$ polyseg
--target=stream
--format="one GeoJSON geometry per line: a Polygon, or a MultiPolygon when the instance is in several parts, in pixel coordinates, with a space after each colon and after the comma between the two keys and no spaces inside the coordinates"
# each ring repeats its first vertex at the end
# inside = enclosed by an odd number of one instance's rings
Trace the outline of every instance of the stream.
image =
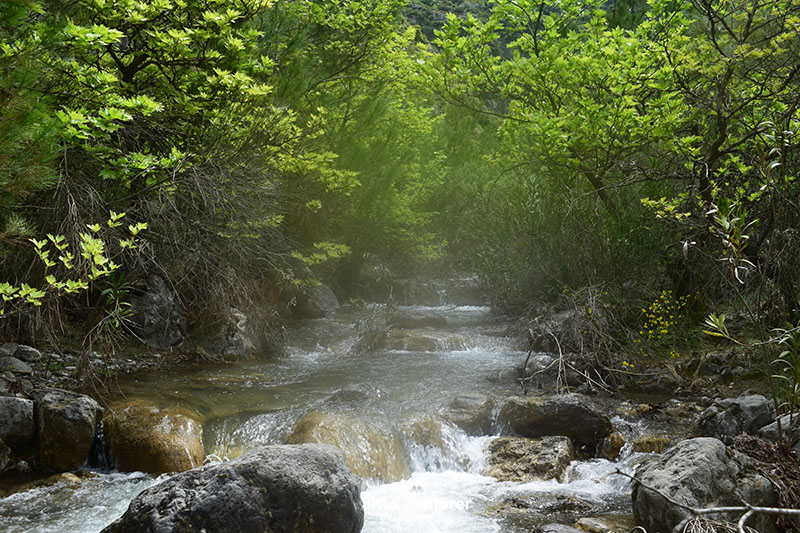
{"type": "MultiPolygon", "coordinates": [[[[393,482],[365,479],[362,491],[365,514],[364,532],[506,532],[529,531],[541,524],[560,521],[570,525],[580,516],[626,516],[630,514],[630,485],[624,477],[613,474],[617,468],[630,472],[641,454],[624,453],[616,462],[601,459],[573,460],[562,483],[555,480],[526,483],[501,482],[483,475],[491,436],[472,437],[447,422],[442,424],[442,446],[426,446],[407,438],[401,429],[414,417],[437,418],[456,394],[467,392],[489,394],[499,398],[520,393],[517,385],[492,379],[525,359],[514,339],[503,335],[510,323],[491,314],[488,307],[480,305],[447,305],[445,295],[439,305],[400,306],[397,312],[436,319],[439,325],[404,331],[405,339],[365,354],[352,350],[360,335],[356,326],[387,312],[383,305],[345,306],[332,318],[300,321],[287,329],[287,353],[267,361],[187,368],[143,374],[120,381],[120,395],[193,411],[203,423],[206,462],[226,461],[260,445],[284,443],[296,420],[314,410],[358,419],[400,440],[411,477],[393,482]],[[375,394],[372,399],[344,402],[329,402],[329,396],[347,385],[362,385],[375,394]],[[419,351],[417,335],[434,344],[433,351],[419,351]],[[512,512],[497,512],[500,505],[512,512]]],[[[13,494],[0,500],[0,530],[11,532],[97,532],[124,512],[133,496],[167,477],[89,468],[81,477],[13,494]]],[[[616,417],[611,421],[625,433],[642,433],[646,429],[616,417]]]]}

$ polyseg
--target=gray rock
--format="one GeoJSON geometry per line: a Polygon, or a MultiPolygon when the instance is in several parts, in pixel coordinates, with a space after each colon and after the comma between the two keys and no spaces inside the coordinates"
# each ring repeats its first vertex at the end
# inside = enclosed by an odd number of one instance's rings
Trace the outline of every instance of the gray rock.
{"type": "Polygon", "coordinates": [[[0,438],[0,474],[12,468],[13,466],[13,454],[11,448],[7,445],[0,438]]]}
{"type": "Polygon", "coordinates": [[[773,410],[771,402],[761,395],[751,395],[729,399],[719,400],[702,412],[693,429],[693,435],[699,437],[714,437],[724,440],[743,433],[756,434],[760,428],[768,424],[774,420],[773,410]]]}
{"type": "Polygon", "coordinates": [[[0,397],[0,438],[10,447],[15,448],[28,442],[32,441],[35,436],[34,411],[34,402],[27,399],[12,397],[0,397]]]}
{"type": "Polygon", "coordinates": [[[502,402],[497,421],[506,434],[532,438],[553,435],[567,436],[579,444],[595,448],[611,433],[612,427],[608,417],[598,411],[587,397],[577,394],[567,394],[542,398],[520,397],[510,397],[502,402]]]}
{"type": "Polygon", "coordinates": [[[299,295],[298,302],[293,311],[296,316],[303,318],[323,318],[336,312],[340,306],[337,297],[329,286],[322,284],[311,289],[304,294],[299,295]]]}
{"type": "Polygon", "coordinates": [[[26,363],[15,357],[2,357],[0,360],[0,372],[10,371],[16,374],[28,374],[32,373],[32,368],[26,363]]]}
{"type": "Polygon", "coordinates": [[[162,278],[156,275],[151,275],[147,280],[146,290],[140,294],[132,294],[129,299],[133,313],[132,320],[136,335],[146,343],[160,349],[167,349],[181,343],[184,339],[187,325],[182,306],[162,278]]]}
{"type": "Polygon", "coordinates": [[[220,355],[227,361],[240,361],[255,356],[258,350],[259,338],[248,316],[237,308],[230,307],[220,328],[208,332],[201,340],[204,349],[211,354],[220,355]]]}
{"type": "MultiPolygon", "coordinates": [[[[690,506],[701,508],[724,506],[739,506],[744,502],[758,506],[775,506],[777,501],[775,492],[769,480],[756,472],[749,458],[726,447],[720,440],[712,438],[695,438],[680,442],[660,456],[653,456],[646,460],[637,471],[636,476],[641,483],[635,483],[632,494],[634,515],[637,523],[651,533],[669,533],[690,515],[688,511],[669,502],[650,488],[660,491],[675,500],[690,506]]],[[[761,514],[752,518],[747,524],[762,533],[775,532],[774,517],[761,514]]],[[[727,519],[735,522],[741,513],[729,515],[727,519]]]]}
{"type": "MultiPolygon", "coordinates": [[[[793,417],[788,414],[780,417],[781,429],[784,436],[788,435],[791,429],[792,440],[791,438],[791,446],[800,442],[800,413],[794,413],[793,417]]],[[[761,428],[758,432],[759,437],[766,440],[778,441],[778,422],[777,420],[761,428]]]]}
{"type": "Polygon", "coordinates": [[[19,359],[28,362],[34,362],[38,361],[43,357],[40,351],[32,347],[24,345],[19,345],[16,350],[14,356],[19,359]]]}
{"type": "Polygon", "coordinates": [[[476,436],[492,434],[493,422],[493,413],[495,405],[495,399],[486,395],[475,393],[463,393],[456,396],[448,405],[442,416],[447,419],[470,435],[476,436]]]}
{"type": "Polygon", "coordinates": [[[97,426],[101,418],[103,410],[93,398],[73,392],[56,389],[47,389],[38,394],[36,400],[36,409],[38,432],[37,447],[39,466],[43,470],[66,471],[76,469],[86,461],[96,433],[97,426]]]}
{"type": "Polygon", "coordinates": [[[536,439],[532,439],[516,437],[501,437],[492,441],[489,446],[490,455],[488,459],[488,465],[485,474],[502,481],[527,482],[537,480],[561,479],[568,465],[575,457],[572,441],[568,437],[552,436],[536,439]]]}
{"type": "Polygon", "coordinates": [[[103,533],[136,533],[178,531],[212,531],[216,533],[241,532],[307,532],[354,533],[361,530],[363,523],[363,508],[360,497],[359,480],[349,470],[341,452],[331,446],[315,444],[292,446],[269,446],[253,450],[228,463],[206,466],[179,474],[143,492],[133,500],[123,516],[104,529],[103,533]]]}
{"type": "Polygon", "coordinates": [[[19,345],[15,343],[4,343],[0,345],[0,357],[11,357],[15,356],[16,351],[19,345]]]}

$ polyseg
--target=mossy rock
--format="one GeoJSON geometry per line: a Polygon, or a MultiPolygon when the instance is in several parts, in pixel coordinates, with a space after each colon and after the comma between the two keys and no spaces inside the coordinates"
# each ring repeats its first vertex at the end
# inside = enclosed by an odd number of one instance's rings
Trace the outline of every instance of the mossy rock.
{"type": "Polygon", "coordinates": [[[204,455],[202,427],[192,413],[172,408],[162,409],[148,402],[136,401],[126,404],[118,405],[108,409],[103,421],[107,440],[116,459],[118,468],[123,471],[142,471],[155,474],[170,472],[181,472],[203,465],[204,455]]]}

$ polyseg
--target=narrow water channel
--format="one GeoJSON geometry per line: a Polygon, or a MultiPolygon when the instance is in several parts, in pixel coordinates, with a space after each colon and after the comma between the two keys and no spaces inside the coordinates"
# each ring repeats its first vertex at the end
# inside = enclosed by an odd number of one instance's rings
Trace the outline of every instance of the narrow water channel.
{"type": "MultiPolygon", "coordinates": [[[[631,489],[625,479],[612,473],[618,468],[630,470],[634,456],[615,462],[596,459],[573,462],[561,484],[555,480],[522,484],[498,481],[482,474],[491,436],[471,437],[445,421],[439,446],[427,446],[408,438],[402,430],[414,416],[438,420],[445,406],[459,393],[485,393],[499,398],[518,393],[516,386],[495,378],[524,359],[513,338],[503,336],[508,324],[481,305],[439,306],[404,306],[397,312],[430,319],[431,326],[407,330],[388,347],[363,353],[352,349],[359,337],[359,325],[387,311],[380,305],[341,309],[334,317],[301,322],[288,329],[289,347],[284,355],[265,362],[189,369],[141,375],[121,383],[119,395],[192,410],[203,423],[207,461],[225,461],[259,445],[284,443],[297,419],[314,410],[361,421],[392,439],[398,439],[411,476],[397,481],[365,480],[362,495],[366,513],[364,531],[370,533],[527,531],[531,521],[506,519],[494,509],[504,502],[522,502],[539,510],[544,524],[569,505],[593,515],[627,513],[631,489]],[[328,399],[339,389],[356,384],[371,392],[366,399],[342,402],[328,399]]],[[[12,532],[97,532],[124,512],[133,496],[160,480],[146,474],[95,471],[75,480],[18,493],[0,500],[0,530],[12,532]]]]}

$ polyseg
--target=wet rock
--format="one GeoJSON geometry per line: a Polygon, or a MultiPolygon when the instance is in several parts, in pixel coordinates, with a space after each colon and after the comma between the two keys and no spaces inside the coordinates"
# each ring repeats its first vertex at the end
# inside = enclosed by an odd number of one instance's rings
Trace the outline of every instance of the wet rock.
{"type": "Polygon", "coordinates": [[[466,341],[462,336],[451,334],[424,334],[400,330],[388,332],[387,343],[390,349],[417,352],[429,352],[442,351],[463,350],[466,346],[466,341]]]}
{"type": "Polygon", "coordinates": [[[635,529],[635,522],[631,516],[609,516],[607,517],[584,517],[576,522],[575,527],[579,530],[588,533],[628,533],[635,529]]]}
{"type": "Polygon", "coordinates": [[[432,447],[442,449],[445,447],[442,422],[426,415],[412,415],[404,420],[402,424],[402,431],[404,438],[408,441],[424,447],[432,447]]]}
{"type": "Polygon", "coordinates": [[[310,319],[323,318],[331,315],[337,311],[340,305],[336,296],[329,286],[322,284],[310,289],[305,293],[298,295],[297,300],[297,304],[292,311],[297,317],[310,319]]]}
{"type": "Polygon", "coordinates": [[[34,409],[34,402],[27,399],[12,397],[0,397],[0,438],[10,447],[15,448],[33,440],[35,436],[34,409]]]}
{"type": "Polygon", "coordinates": [[[598,455],[611,461],[616,460],[625,443],[624,437],[620,434],[615,432],[611,434],[603,440],[598,455]]]}
{"type": "Polygon", "coordinates": [[[760,428],[768,424],[774,420],[771,402],[761,395],[750,395],[729,399],[719,400],[702,412],[693,429],[693,436],[702,437],[713,437],[725,440],[742,433],[756,434],[760,428]]]}
{"type": "MultiPolygon", "coordinates": [[[[97,477],[96,473],[85,471],[78,471],[77,473],[65,472],[36,479],[30,480],[28,475],[23,477],[24,481],[18,481],[0,486],[0,497],[6,497],[12,494],[40,488],[50,487],[55,485],[59,485],[75,489],[79,487],[84,480],[90,478],[97,477]]],[[[31,469],[25,470],[26,466],[20,465],[25,461],[20,461],[15,467],[16,473],[29,473],[31,469]]]]}
{"type": "Polygon", "coordinates": [[[32,374],[32,368],[26,363],[15,357],[0,357],[0,372],[12,372],[15,374],[32,374]]]}
{"type": "MultiPolygon", "coordinates": [[[[749,504],[759,506],[774,506],[777,500],[774,490],[769,480],[756,472],[749,458],[726,447],[720,440],[712,438],[695,438],[680,442],[662,455],[648,458],[637,471],[637,477],[643,484],[635,483],[632,494],[634,515],[637,523],[648,531],[668,533],[690,515],[688,511],[669,502],[662,496],[642,485],[647,486],[662,492],[672,499],[693,507],[710,507],[749,504]]],[[[767,515],[757,515],[747,524],[762,533],[775,532],[774,518],[767,515]]],[[[729,520],[738,518],[739,513],[727,516],[729,520]]]]}
{"type": "Polygon", "coordinates": [[[204,458],[202,427],[189,413],[171,409],[161,409],[147,402],[136,402],[126,405],[120,405],[109,409],[103,419],[105,434],[119,469],[123,471],[141,471],[157,474],[169,472],[181,472],[202,465],[204,458]]]}
{"type": "Polygon", "coordinates": [[[572,442],[569,438],[565,437],[552,436],[535,439],[512,437],[501,437],[492,441],[489,446],[490,455],[488,459],[488,465],[485,474],[501,481],[528,482],[534,480],[562,479],[564,472],[569,464],[575,457],[572,442]]]}
{"type": "Polygon", "coordinates": [[[25,362],[34,362],[38,361],[43,357],[40,351],[32,347],[24,345],[18,345],[16,350],[13,356],[25,362]]]}
{"type": "Polygon", "coordinates": [[[176,297],[161,277],[156,275],[150,275],[147,280],[146,288],[141,294],[132,294],[129,299],[133,313],[132,321],[136,335],[146,343],[159,349],[168,349],[181,343],[184,339],[187,326],[182,307],[176,297]]]}
{"type": "Polygon", "coordinates": [[[393,432],[367,421],[339,414],[316,411],[304,416],[295,423],[292,433],[287,439],[288,444],[319,443],[334,445],[342,451],[353,473],[365,479],[372,479],[387,482],[396,481],[410,477],[410,472],[401,441],[393,432]]]}
{"type": "Polygon", "coordinates": [[[448,325],[447,321],[444,317],[437,315],[428,315],[404,313],[395,313],[388,321],[388,325],[395,328],[406,329],[433,328],[442,328],[448,325]]]}
{"type": "Polygon", "coordinates": [[[383,397],[383,393],[376,387],[366,384],[349,384],[344,387],[336,391],[328,398],[327,402],[361,402],[369,400],[376,400],[383,397]]]}
{"type": "Polygon", "coordinates": [[[539,532],[544,533],[582,533],[581,530],[575,528],[564,524],[558,524],[554,523],[552,524],[546,524],[542,526],[538,530],[539,532]]]}
{"type": "Polygon", "coordinates": [[[205,531],[218,533],[263,532],[285,532],[308,533],[323,531],[333,533],[356,533],[362,529],[363,513],[358,479],[349,471],[341,453],[331,446],[315,445],[296,446],[269,446],[250,451],[230,462],[208,466],[179,474],[160,484],[146,490],[134,499],[123,516],[102,531],[106,533],[140,533],[168,531],[205,531]]]}
{"type": "MultiPolygon", "coordinates": [[[[780,417],[781,429],[784,437],[791,434],[791,446],[800,442],[800,413],[795,413],[791,415],[788,414],[780,417]]],[[[758,436],[763,439],[777,442],[779,436],[777,420],[761,428],[758,432],[758,436]]]]}
{"type": "Polygon", "coordinates": [[[632,452],[655,453],[661,453],[669,447],[672,441],[670,437],[662,435],[650,434],[637,437],[632,440],[632,452]]]}
{"type": "Polygon", "coordinates": [[[492,434],[493,420],[493,413],[495,405],[495,399],[486,395],[475,393],[463,393],[456,396],[448,405],[443,416],[454,424],[462,429],[469,435],[476,436],[492,434]]]}
{"type": "Polygon", "coordinates": [[[558,435],[570,437],[577,443],[595,449],[611,432],[612,428],[609,418],[597,410],[587,397],[576,394],[568,394],[542,398],[520,397],[510,397],[502,402],[497,422],[509,435],[535,438],[545,436],[558,435]]]}
{"type": "Polygon", "coordinates": [[[491,506],[487,509],[487,515],[500,518],[510,531],[521,531],[541,533],[550,533],[554,531],[560,533],[573,533],[580,531],[566,525],[552,522],[556,521],[573,523],[577,519],[593,509],[593,504],[574,497],[558,494],[539,493],[534,496],[517,496],[506,498],[502,503],[491,506]]]}
{"type": "Polygon", "coordinates": [[[47,389],[36,396],[36,413],[38,430],[37,445],[38,466],[43,470],[66,471],[76,469],[85,462],[90,451],[103,410],[93,398],[73,392],[56,389],[47,389]]]}

